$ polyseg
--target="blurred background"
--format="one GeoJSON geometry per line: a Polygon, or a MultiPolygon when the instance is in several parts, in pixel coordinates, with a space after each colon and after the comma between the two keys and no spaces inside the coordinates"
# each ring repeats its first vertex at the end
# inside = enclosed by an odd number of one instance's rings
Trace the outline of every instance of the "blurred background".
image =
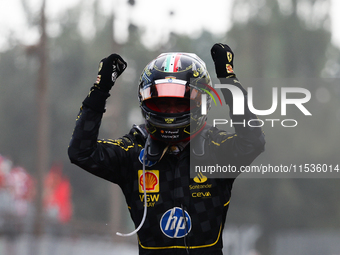
{"type": "MultiPolygon", "coordinates": [[[[121,192],[115,185],[91,175],[70,163],[67,156],[67,149],[80,105],[96,78],[99,61],[113,52],[119,53],[128,63],[128,67],[111,92],[100,134],[100,138],[117,138],[128,132],[133,123],[142,123],[137,97],[137,87],[140,74],[146,64],[162,52],[175,51],[194,52],[206,62],[214,83],[218,83],[210,55],[210,48],[216,42],[228,43],[235,53],[234,70],[244,87],[254,87],[254,108],[270,109],[272,87],[302,87],[311,91],[312,99],[305,105],[313,116],[304,116],[298,109],[288,108],[286,117],[281,116],[279,109],[270,118],[298,120],[295,128],[285,128],[280,125],[264,125],[267,141],[266,150],[253,164],[316,164],[339,165],[340,79],[340,23],[337,19],[339,0],[246,0],[176,1],[164,2],[152,0],[94,0],[82,1],[18,0],[8,1],[0,0],[0,222],[0,255],[81,254],[138,254],[137,237],[125,238],[116,236],[115,232],[128,232],[134,229],[121,192]]],[[[340,179],[336,177],[308,178],[240,178],[235,182],[224,234],[224,252],[228,255],[340,255],[340,179]]],[[[228,110],[212,106],[211,119],[215,116],[228,118],[228,110]]]]}

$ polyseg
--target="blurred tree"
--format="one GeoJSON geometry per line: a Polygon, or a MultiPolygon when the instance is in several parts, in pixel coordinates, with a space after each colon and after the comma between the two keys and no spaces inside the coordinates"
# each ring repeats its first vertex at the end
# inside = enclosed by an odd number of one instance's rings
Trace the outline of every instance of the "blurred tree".
{"type": "MultiPolygon", "coordinates": [[[[324,86],[331,91],[335,92],[335,87],[320,83],[322,73],[328,73],[327,64],[332,59],[327,52],[331,50],[339,57],[339,50],[331,46],[330,19],[329,14],[330,0],[292,0],[288,1],[278,0],[241,0],[234,2],[233,11],[233,26],[226,36],[227,41],[235,52],[235,71],[241,80],[248,80],[242,85],[254,87],[255,108],[262,109],[268,109],[271,104],[271,87],[284,87],[291,86],[307,88],[312,94],[311,103],[307,104],[307,108],[313,113],[313,117],[305,117],[298,111],[291,111],[288,117],[299,120],[298,128],[287,129],[279,127],[273,128],[264,126],[267,139],[266,150],[257,162],[275,165],[295,163],[331,163],[336,162],[335,153],[339,143],[333,136],[336,132],[337,125],[332,125],[340,120],[335,119],[339,105],[338,100],[333,100],[325,106],[317,102],[314,96],[320,86],[324,86]],[[329,136],[320,135],[320,131],[329,136]]],[[[321,211],[331,210],[335,216],[340,214],[339,208],[332,205],[334,190],[340,191],[338,180],[270,179],[243,179],[236,181],[233,200],[229,220],[241,223],[258,223],[263,228],[266,240],[276,231],[287,228],[340,227],[340,222],[336,216],[331,222],[328,214],[321,211]]],[[[269,244],[265,242],[260,250],[266,254],[270,253],[269,244]]],[[[276,114],[270,118],[282,119],[282,115],[276,114]]],[[[264,118],[268,116],[259,116],[264,118]]]]}
{"type": "Polygon", "coordinates": [[[239,72],[245,77],[273,77],[277,78],[288,77],[319,77],[320,74],[325,64],[326,58],[325,52],[330,45],[331,34],[329,30],[330,24],[329,10],[330,6],[330,0],[293,0],[289,1],[275,0],[258,0],[254,1],[242,0],[234,2],[233,12],[233,27],[228,33],[229,38],[237,56],[237,61],[243,65],[237,66],[239,72]]]}
{"type": "Polygon", "coordinates": [[[36,162],[36,195],[35,208],[36,216],[35,214],[34,232],[36,236],[41,236],[44,231],[44,224],[45,224],[43,208],[43,181],[45,174],[49,168],[50,146],[50,132],[49,124],[50,126],[49,109],[49,91],[48,87],[49,75],[49,61],[48,38],[46,29],[47,25],[46,15],[45,13],[46,1],[44,0],[41,7],[40,14],[39,31],[40,29],[40,38],[37,49],[37,54],[39,62],[39,68],[37,76],[36,96],[37,108],[37,124],[36,129],[37,139],[36,162]]]}

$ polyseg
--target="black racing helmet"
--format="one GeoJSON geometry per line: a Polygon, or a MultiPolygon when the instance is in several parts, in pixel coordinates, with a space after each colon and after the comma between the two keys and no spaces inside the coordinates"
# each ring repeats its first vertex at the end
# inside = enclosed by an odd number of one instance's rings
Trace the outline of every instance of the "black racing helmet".
{"type": "MultiPolygon", "coordinates": [[[[145,118],[146,126],[149,133],[153,138],[166,142],[178,142],[187,139],[191,136],[200,131],[206,122],[207,116],[202,114],[202,94],[211,89],[211,80],[205,64],[196,54],[188,53],[163,53],[149,63],[142,72],[140,79],[138,95],[143,117],[145,118]],[[165,97],[176,98],[183,98],[190,101],[190,106],[187,110],[177,113],[163,113],[156,107],[154,102],[159,98],[165,97]]],[[[206,96],[206,114],[209,110],[211,105],[211,98],[208,93],[206,96]]]]}

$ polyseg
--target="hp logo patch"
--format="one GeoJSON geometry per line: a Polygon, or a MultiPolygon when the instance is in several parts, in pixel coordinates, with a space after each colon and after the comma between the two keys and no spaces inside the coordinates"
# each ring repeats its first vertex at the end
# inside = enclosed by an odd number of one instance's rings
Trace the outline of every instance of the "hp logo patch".
{"type": "Polygon", "coordinates": [[[164,235],[165,235],[170,238],[181,238],[187,235],[191,230],[191,219],[188,213],[184,210],[184,213],[183,210],[179,207],[175,207],[171,209],[170,209],[164,213],[160,221],[160,227],[164,235]]]}

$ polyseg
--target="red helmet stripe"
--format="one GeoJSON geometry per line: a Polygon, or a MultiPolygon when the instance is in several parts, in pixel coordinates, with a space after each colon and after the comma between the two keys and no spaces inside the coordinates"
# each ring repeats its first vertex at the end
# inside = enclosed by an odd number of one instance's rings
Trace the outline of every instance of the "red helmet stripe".
{"type": "Polygon", "coordinates": [[[181,54],[176,54],[175,60],[174,63],[174,67],[173,72],[177,72],[178,70],[178,66],[181,56],[181,54]]]}

